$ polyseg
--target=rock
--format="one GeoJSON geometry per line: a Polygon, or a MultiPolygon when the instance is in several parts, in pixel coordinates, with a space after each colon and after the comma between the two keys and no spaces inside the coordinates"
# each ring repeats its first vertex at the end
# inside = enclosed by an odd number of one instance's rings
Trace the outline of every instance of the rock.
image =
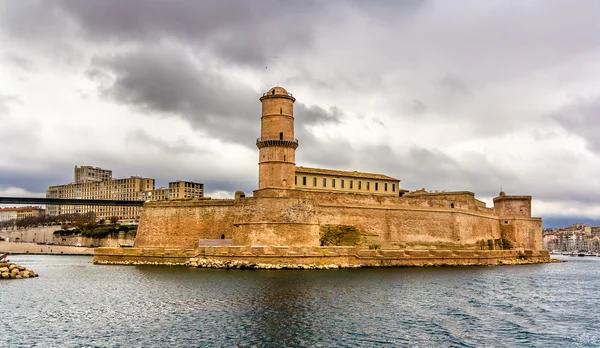
{"type": "Polygon", "coordinates": [[[20,266],[14,263],[10,263],[2,262],[0,269],[0,279],[19,279],[37,277],[39,276],[31,270],[27,269],[26,267],[20,266]]]}

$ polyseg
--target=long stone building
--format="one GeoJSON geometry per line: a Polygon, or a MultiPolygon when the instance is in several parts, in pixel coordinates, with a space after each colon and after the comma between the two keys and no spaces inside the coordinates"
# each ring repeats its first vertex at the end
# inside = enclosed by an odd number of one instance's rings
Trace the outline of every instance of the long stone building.
{"type": "Polygon", "coordinates": [[[293,103],[297,100],[282,87],[274,87],[262,96],[261,134],[256,143],[259,150],[258,173],[258,188],[250,198],[239,190],[231,200],[209,199],[177,202],[169,201],[145,202],[134,248],[130,250],[98,249],[95,262],[180,262],[186,258],[283,264],[332,263],[343,265],[391,266],[398,265],[453,264],[485,264],[526,259],[535,262],[549,261],[549,253],[542,251],[542,220],[531,216],[531,196],[510,196],[502,193],[494,199],[494,207],[488,207],[468,191],[433,193],[422,190],[408,193],[400,187],[400,180],[386,175],[295,166],[295,155],[300,143],[295,137],[293,103]]]}

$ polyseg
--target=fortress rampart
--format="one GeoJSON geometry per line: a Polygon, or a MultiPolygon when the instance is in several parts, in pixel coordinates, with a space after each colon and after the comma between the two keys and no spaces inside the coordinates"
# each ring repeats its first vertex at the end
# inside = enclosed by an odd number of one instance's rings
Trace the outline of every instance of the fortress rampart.
{"type": "Polygon", "coordinates": [[[257,142],[259,150],[259,187],[250,198],[239,192],[233,200],[195,200],[146,202],[143,208],[134,248],[129,250],[115,249],[98,249],[94,261],[103,263],[134,262],[185,263],[192,259],[206,259],[221,262],[237,261],[256,264],[341,264],[353,266],[389,266],[463,264],[490,264],[524,259],[528,262],[549,261],[549,254],[542,252],[541,219],[531,217],[531,196],[508,196],[502,192],[494,201],[494,207],[489,208],[469,191],[431,193],[421,190],[408,193],[400,188],[398,179],[378,174],[300,168],[302,183],[296,186],[295,153],[298,143],[294,136],[293,97],[280,87],[274,87],[262,97],[263,106],[261,136],[257,142]],[[304,173],[323,176],[305,183],[304,173]],[[385,180],[380,185],[373,180],[385,180]],[[207,246],[201,243],[223,246],[207,246]]]}
{"type": "Polygon", "coordinates": [[[149,202],[144,206],[135,247],[157,247],[191,249],[197,247],[199,239],[230,239],[232,245],[262,245],[321,246],[322,228],[329,226],[351,226],[363,237],[359,245],[387,248],[424,248],[477,249],[479,241],[506,239],[514,248],[531,249],[541,249],[541,238],[536,238],[537,229],[541,227],[541,219],[509,217],[501,218],[493,214],[493,209],[479,207],[471,192],[448,193],[444,196],[434,194],[402,197],[393,197],[340,193],[315,192],[311,191],[266,189],[255,192],[255,196],[233,200],[204,200],[149,202]]]}

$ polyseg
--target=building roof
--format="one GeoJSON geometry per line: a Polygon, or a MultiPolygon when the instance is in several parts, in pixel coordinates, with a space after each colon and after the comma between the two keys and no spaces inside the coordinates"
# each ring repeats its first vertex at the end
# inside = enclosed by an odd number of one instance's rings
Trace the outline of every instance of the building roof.
{"type": "Polygon", "coordinates": [[[353,171],[345,171],[335,170],[316,168],[312,168],[297,166],[296,169],[296,173],[317,174],[323,175],[340,176],[360,178],[382,180],[399,181],[401,180],[386,175],[380,174],[368,173],[353,171]]]}
{"type": "Polygon", "coordinates": [[[287,92],[284,88],[279,86],[276,86],[271,88],[268,92],[264,93],[260,99],[262,102],[264,99],[273,98],[281,98],[281,97],[289,99],[293,101],[295,101],[295,99],[292,94],[287,92]]]}
{"type": "Polygon", "coordinates": [[[0,208],[0,211],[22,211],[41,210],[46,210],[42,208],[35,206],[27,206],[25,207],[16,207],[0,208]]]}

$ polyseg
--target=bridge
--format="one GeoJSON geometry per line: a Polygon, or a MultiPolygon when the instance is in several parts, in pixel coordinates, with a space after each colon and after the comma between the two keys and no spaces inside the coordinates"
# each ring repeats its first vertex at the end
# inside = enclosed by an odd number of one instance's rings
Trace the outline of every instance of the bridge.
{"type": "Polygon", "coordinates": [[[144,201],[120,200],[83,199],[68,199],[48,198],[26,197],[0,197],[0,204],[33,204],[56,205],[79,205],[102,206],[129,206],[140,207],[144,205],[144,201]]]}

